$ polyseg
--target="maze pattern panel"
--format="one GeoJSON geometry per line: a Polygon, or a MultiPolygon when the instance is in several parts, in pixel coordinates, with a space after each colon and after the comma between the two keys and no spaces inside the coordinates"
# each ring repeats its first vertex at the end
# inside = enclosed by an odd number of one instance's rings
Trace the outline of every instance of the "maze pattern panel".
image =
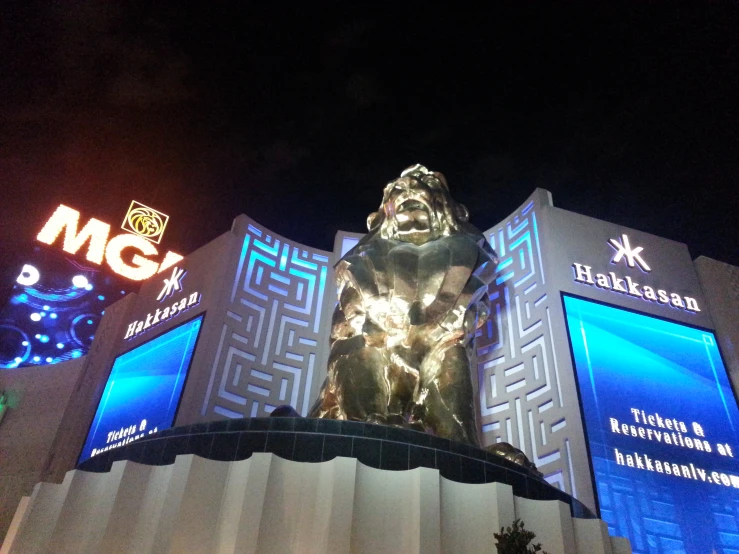
{"type": "Polygon", "coordinates": [[[284,239],[249,221],[233,283],[230,300],[220,334],[218,346],[202,411],[203,416],[214,414],[233,418],[266,416],[277,406],[289,404],[304,416],[309,408],[312,381],[322,359],[321,322],[329,265],[330,253],[310,248],[284,239]]]}
{"type": "Polygon", "coordinates": [[[497,277],[490,287],[491,317],[477,333],[478,378],[482,423],[483,443],[508,442],[521,449],[546,477],[547,481],[572,494],[575,490],[570,461],[570,444],[564,407],[567,402],[577,403],[577,398],[564,398],[560,382],[560,369],[553,344],[551,304],[560,300],[548,293],[542,260],[536,212],[541,210],[536,194],[505,221],[484,234],[499,257],[497,277]]]}

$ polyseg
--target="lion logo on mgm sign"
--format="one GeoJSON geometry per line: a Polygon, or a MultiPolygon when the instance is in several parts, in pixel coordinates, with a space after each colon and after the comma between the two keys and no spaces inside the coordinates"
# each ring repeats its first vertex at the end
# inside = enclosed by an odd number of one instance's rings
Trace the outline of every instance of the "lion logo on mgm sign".
{"type": "Polygon", "coordinates": [[[142,237],[156,244],[160,243],[170,216],[142,204],[136,201],[132,201],[121,227],[122,229],[142,237]]]}

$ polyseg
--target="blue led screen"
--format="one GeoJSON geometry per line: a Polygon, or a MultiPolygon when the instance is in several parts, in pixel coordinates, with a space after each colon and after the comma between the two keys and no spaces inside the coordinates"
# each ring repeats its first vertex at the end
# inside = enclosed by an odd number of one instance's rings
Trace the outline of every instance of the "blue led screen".
{"type": "Polygon", "coordinates": [[[608,523],[610,534],[630,538],[634,553],[739,554],[739,411],[713,333],[563,294],[568,327],[601,516],[608,523]]]}
{"type": "Polygon", "coordinates": [[[81,462],[99,453],[121,446],[149,434],[172,426],[203,319],[201,315],[116,358],[104,390],[79,460],[81,462]]]}
{"type": "Polygon", "coordinates": [[[60,250],[35,245],[26,256],[7,303],[0,307],[0,369],[10,369],[59,363],[71,359],[87,354],[105,309],[128,293],[137,290],[139,285],[121,279],[60,250]]]}

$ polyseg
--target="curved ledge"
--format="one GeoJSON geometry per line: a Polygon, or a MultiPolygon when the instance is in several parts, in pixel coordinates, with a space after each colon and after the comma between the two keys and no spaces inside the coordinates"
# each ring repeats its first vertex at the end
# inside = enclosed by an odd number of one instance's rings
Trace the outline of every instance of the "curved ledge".
{"type": "Polygon", "coordinates": [[[194,454],[210,460],[237,461],[249,458],[254,452],[269,452],[288,460],[300,462],[325,462],[340,456],[356,459],[366,466],[378,469],[399,471],[425,467],[438,470],[441,476],[458,483],[476,484],[496,482],[511,485],[514,495],[533,500],[558,500],[567,504],[574,518],[595,518],[594,514],[580,502],[517,465],[499,456],[474,447],[412,430],[359,422],[304,418],[271,417],[222,420],[168,429],[88,459],[77,468],[92,472],[109,472],[114,461],[127,460],[148,465],[172,465],[177,455],[194,454]]]}

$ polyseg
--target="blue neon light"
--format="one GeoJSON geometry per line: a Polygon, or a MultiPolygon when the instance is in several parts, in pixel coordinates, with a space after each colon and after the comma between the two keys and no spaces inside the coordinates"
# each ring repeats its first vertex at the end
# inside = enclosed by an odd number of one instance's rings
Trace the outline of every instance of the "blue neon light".
{"type": "Polygon", "coordinates": [[[564,302],[601,514],[612,534],[629,537],[634,554],[699,553],[739,553],[739,411],[713,333],[565,295],[564,302]]]}
{"type": "Polygon", "coordinates": [[[102,451],[119,446],[153,432],[169,428],[173,423],[202,322],[203,315],[177,327],[142,345],[118,357],[115,361],[104,390],[79,460],[81,462],[102,451]]]}
{"type": "Polygon", "coordinates": [[[0,307],[0,370],[59,363],[71,359],[76,351],[76,358],[88,351],[105,307],[111,303],[119,290],[123,292],[120,281],[115,277],[85,265],[60,251],[34,247],[25,261],[38,272],[38,279],[31,284],[16,282],[6,305],[0,307]],[[59,343],[65,344],[64,348],[57,347],[59,343]]]}

